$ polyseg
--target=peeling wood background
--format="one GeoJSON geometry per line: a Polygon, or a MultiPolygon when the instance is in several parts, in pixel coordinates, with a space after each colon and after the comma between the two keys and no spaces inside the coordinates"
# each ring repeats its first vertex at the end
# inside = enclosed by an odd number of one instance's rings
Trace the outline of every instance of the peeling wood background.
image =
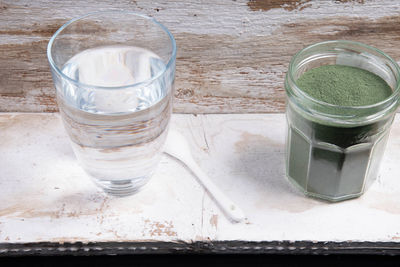
{"type": "Polygon", "coordinates": [[[294,53],[305,46],[318,41],[337,39],[355,40],[380,48],[398,61],[400,60],[400,2],[395,0],[323,0],[319,1],[303,0],[275,0],[167,1],[124,0],[110,1],[79,0],[75,1],[21,1],[0,0],[0,111],[37,112],[52,112],[57,111],[55,96],[45,51],[48,40],[55,31],[68,20],[85,13],[99,10],[120,9],[135,11],[151,15],[168,27],[174,35],[178,45],[175,104],[174,111],[178,113],[267,113],[284,111],[284,100],[283,81],[289,60],[294,53]]]}

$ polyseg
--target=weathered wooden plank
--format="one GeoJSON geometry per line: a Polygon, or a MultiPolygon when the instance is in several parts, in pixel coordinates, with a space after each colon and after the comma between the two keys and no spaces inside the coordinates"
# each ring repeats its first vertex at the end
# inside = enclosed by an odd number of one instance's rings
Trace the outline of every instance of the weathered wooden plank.
{"type": "MultiPolygon", "coordinates": [[[[190,141],[194,158],[215,183],[236,203],[244,210],[248,219],[243,223],[231,224],[187,170],[167,156],[163,159],[150,183],[139,194],[126,198],[115,198],[104,195],[89,179],[76,162],[58,114],[12,114],[2,113],[0,117],[0,250],[8,248],[3,244],[48,242],[55,243],[101,243],[107,247],[107,242],[130,242],[135,251],[140,251],[139,242],[161,242],[183,242],[177,249],[190,250],[192,242],[199,241],[198,246],[208,246],[207,242],[231,242],[233,249],[237,241],[249,241],[249,250],[256,250],[257,242],[266,242],[258,246],[261,251],[277,251],[275,242],[287,241],[305,241],[310,247],[313,241],[326,242],[339,242],[350,254],[352,242],[388,242],[387,251],[397,250],[400,239],[400,182],[398,178],[400,151],[400,117],[395,119],[379,178],[361,198],[334,204],[330,204],[305,197],[289,184],[284,177],[284,157],[285,117],[281,114],[173,115],[171,128],[180,131],[190,141]]],[[[339,251],[338,244],[315,246],[318,251],[333,249],[339,251]]],[[[354,251],[362,250],[362,243],[354,245],[354,251]]],[[[281,247],[286,251],[291,249],[287,242],[281,247]]],[[[301,253],[302,246],[294,246],[293,250],[301,253]]],[[[377,248],[384,249],[384,244],[377,243],[377,248]]],[[[142,251],[152,251],[151,245],[142,251]]],[[[218,251],[222,252],[223,248],[218,246],[218,251]]]]}
{"type": "Polygon", "coordinates": [[[298,49],[314,42],[335,39],[346,39],[359,41],[378,47],[400,61],[400,6],[397,0],[358,0],[324,1],[296,0],[286,1],[281,0],[195,1],[130,1],[126,0],[110,1],[14,1],[2,0],[0,6],[0,111],[29,111],[38,112],[57,111],[53,89],[45,52],[47,42],[56,29],[69,19],[93,11],[112,9],[122,9],[140,12],[153,16],[167,26],[175,36],[178,45],[175,112],[184,113],[213,113],[282,112],[284,108],[283,78],[290,58],[298,49]]]}

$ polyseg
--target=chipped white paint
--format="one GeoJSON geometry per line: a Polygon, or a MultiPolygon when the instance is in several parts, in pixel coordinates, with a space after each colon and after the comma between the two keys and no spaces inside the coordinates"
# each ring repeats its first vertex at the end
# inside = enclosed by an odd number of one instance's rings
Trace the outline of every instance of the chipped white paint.
{"type": "Polygon", "coordinates": [[[0,242],[30,242],[47,241],[56,242],[139,241],[158,240],[162,241],[225,240],[237,240],[270,241],[274,240],[359,241],[400,241],[400,183],[398,177],[400,170],[400,116],[395,120],[378,181],[360,198],[335,204],[331,204],[304,197],[284,179],[284,150],[285,118],[283,114],[213,115],[173,115],[171,128],[181,132],[191,143],[194,158],[201,167],[226,194],[244,210],[248,218],[248,222],[232,225],[186,169],[169,157],[163,159],[150,183],[139,194],[126,198],[108,197],[95,187],[76,162],[58,114],[17,114],[1,113],[0,121],[0,242]]]}
{"type": "MultiPolygon", "coordinates": [[[[366,16],[371,20],[389,16],[399,15],[400,9],[397,0],[371,0],[361,3],[355,0],[346,2],[334,1],[307,1],[292,8],[288,5],[274,6],[274,3],[263,3],[269,10],[251,8],[248,0],[198,1],[148,1],[144,0],[130,1],[119,0],[111,2],[105,1],[63,1],[62,5],[59,1],[48,1],[44,0],[34,1],[18,0],[20,1],[4,1],[3,6],[6,7],[3,12],[7,13],[8,8],[13,9],[13,16],[6,16],[0,17],[0,25],[5,25],[8,30],[20,30],[32,27],[32,21],[21,19],[27,16],[40,15],[38,23],[42,25],[49,21],[70,19],[91,12],[109,10],[113,9],[137,11],[153,16],[164,24],[174,32],[211,35],[221,35],[260,36],[271,35],[283,23],[289,23],[306,18],[311,19],[322,19],[342,17],[355,17],[366,16]]],[[[30,31],[20,36],[21,41],[32,36],[30,31]]],[[[12,45],[15,40],[11,40],[12,45]]]]}

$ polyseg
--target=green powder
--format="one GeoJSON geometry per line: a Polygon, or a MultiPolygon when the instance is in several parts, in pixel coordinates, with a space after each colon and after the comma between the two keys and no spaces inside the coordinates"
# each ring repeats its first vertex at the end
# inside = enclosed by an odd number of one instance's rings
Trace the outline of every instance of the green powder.
{"type": "Polygon", "coordinates": [[[380,77],[368,71],[354,67],[342,65],[325,65],[310,70],[304,73],[296,82],[299,88],[312,97],[327,103],[343,106],[361,106],[373,104],[382,101],[387,98],[392,94],[392,91],[388,84],[380,77]]]}
{"type": "MultiPolygon", "coordinates": [[[[389,130],[393,115],[370,124],[351,127],[343,127],[331,125],[320,119],[314,121],[301,115],[290,101],[286,112],[289,125],[287,141],[287,168],[286,172],[289,179],[301,189],[305,194],[333,201],[337,201],[360,196],[364,189],[378,176],[379,163],[382,158],[388,136],[389,130]]],[[[321,100],[327,103],[338,105],[338,115],[343,106],[362,106],[376,103],[386,99],[392,94],[392,90],[382,78],[368,71],[353,67],[341,65],[326,65],[306,71],[296,82],[300,89],[315,99],[321,100]]]]}

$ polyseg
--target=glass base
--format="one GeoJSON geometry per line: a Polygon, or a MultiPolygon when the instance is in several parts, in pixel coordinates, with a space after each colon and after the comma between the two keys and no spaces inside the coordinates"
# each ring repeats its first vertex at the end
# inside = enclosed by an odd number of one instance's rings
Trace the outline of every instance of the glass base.
{"type": "Polygon", "coordinates": [[[96,184],[103,189],[103,191],[110,195],[117,197],[124,197],[132,195],[140,191],[140,190],[149,180],[150,176],[143,176],[145,177],[140,177],[128,180],[105,180],[93,179],[96,184]]]}

